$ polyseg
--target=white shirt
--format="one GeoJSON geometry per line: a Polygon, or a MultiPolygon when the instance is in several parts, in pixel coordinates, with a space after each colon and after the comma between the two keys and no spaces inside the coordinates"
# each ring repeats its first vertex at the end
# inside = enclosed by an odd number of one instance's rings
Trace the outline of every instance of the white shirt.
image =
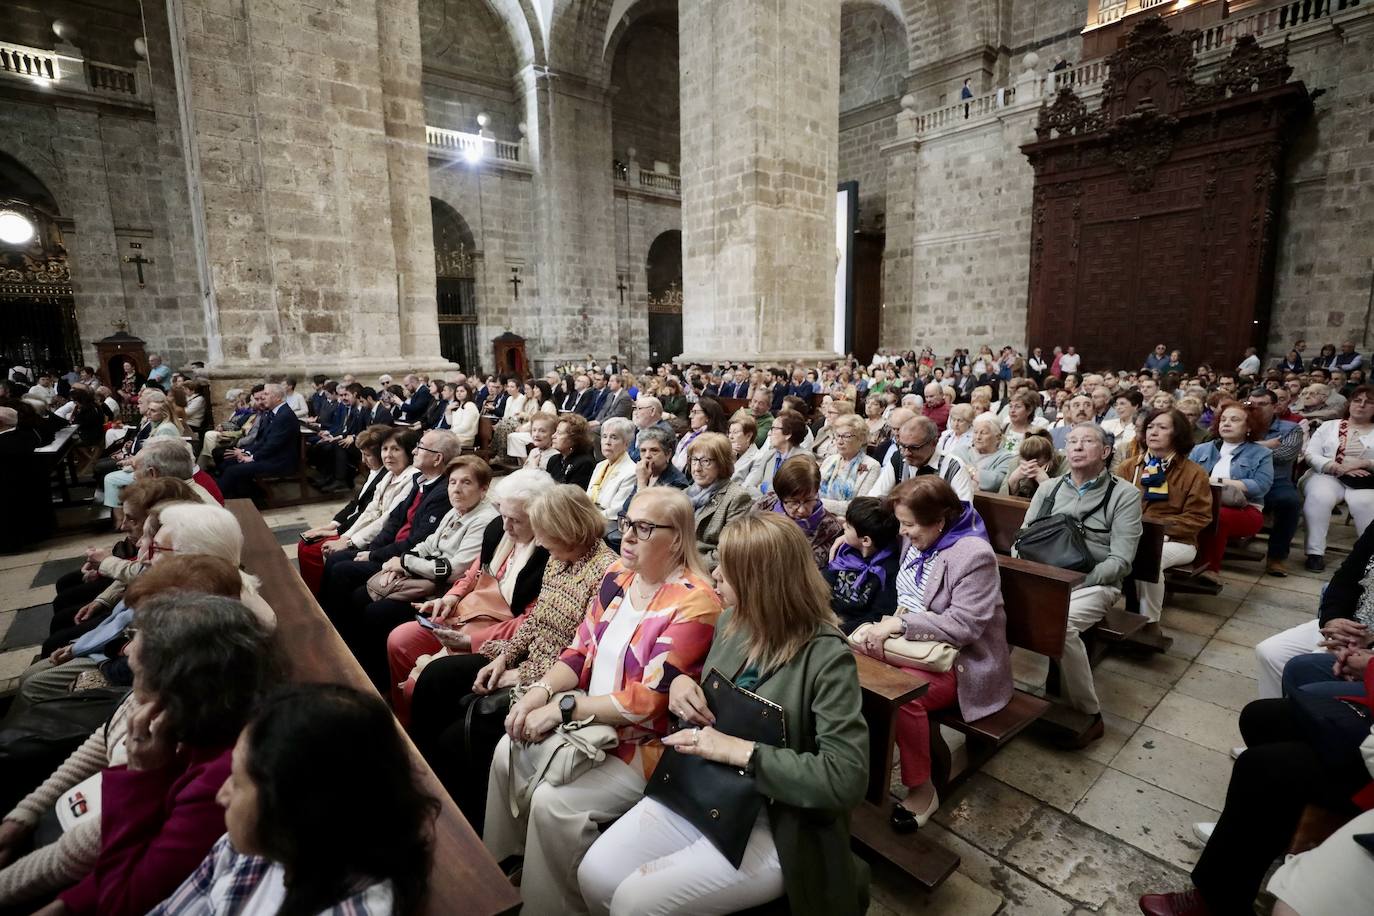
{"type": "Polygon", "coordinates": [[[1242,375],[1257,375],[1261,367],[1261,361],[1257,355],[1251,355],[1242,360],[1238,367],[1238,372],[1242,375]]]}
{"type": "Polygon", "coordinates": [[[1241,443],[1222,443],[1220,447],[1218,460],[1211,473],[1211,481],[1217,483],[1230,476],[1230,468],[1234,454],[1241,443]]]}
{"type": "Polygon", "coordinates": [[[302,394],[298,391],[294,391],[284,398],[284,402],[298,418],[306,418],[308,415],[308,408],[306,400],[302,394]]]}
{"type": "Polygon", "coordinates": [[[628,588],[623,594],[615,615],[611,620],[598,643],[596,655],[587,689],[588,696],[604,696],[614,692],[621,683],[625,654],[634,633],[646,614],[635,606],[628,588]]]}
{"type": "MultiPolygon", "coordinates": [[[[971,503],[973,498],[974,489],[973,482],[966,470],[955,458],[941,454],[937,449],[925,465],[934,468],[938,475],[949,483],[961,501],[971,503]]],[[[880,497],[885,496],[893,490],[899,482],[915,476],[916,468],[903,460],[900,480],[895,476],[890,460],[883,463],[882,471],[877,482],[869,492],[869,496],[880,497]]]]}
{"type": "Polygon", "coordinates": [[[1060,361],[1060,367],[1062,372],[1067,373],[1072,373],[1077,372],[1081,359],[1081,354],[1061,354],[1060,361]]]}

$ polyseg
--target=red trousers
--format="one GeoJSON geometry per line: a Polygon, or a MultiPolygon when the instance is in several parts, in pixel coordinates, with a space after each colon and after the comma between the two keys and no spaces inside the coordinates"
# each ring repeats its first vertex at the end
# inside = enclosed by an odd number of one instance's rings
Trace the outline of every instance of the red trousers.
{"type": "Polygon", "coordinates": [[[924,785],[931,777],[929,711],[943,709],[954,705],[957,700],[957,681],[955,669],[942,674],[913,668],[902,668],[908,672],[927,681],[929,685],[927,692],[921,697],[903,706],[899,712],[896,725],[896,740],[900,758],[901,780],[904,786],[912,788],[924,785]]]}
{"type": "Polygon", "coordinates": [[[307,543],[303,540],[298,543],[297,557],[301,576],[307,586],[315,596],[319,597],[324,564],[324,559],[322,549],[324,544],[338,539],[338,536],[322,539],[313,543],[307,543]]]}
{"type": "MultiPolygon", "coordinates": [[[[437,653],[443,646],[431,631],[414,620],[392,629],[387,640],[387,654],[391,677],[391,696],[394,713],[403,726],[408,725],[410,704],[416,680],[409,675],[421,655],[437,653]]],[[[520,616],[471,634],[472,652],[478,652],[483,644],[489,640],[509,638],[524,620],[526,615],[520,616]]]]}
{"type": "Polygon", "coordinates": [[[1199,549],[1207,564],[1207,568],[1215,572],[1220,572],[1227,543],[1232,540],[1254,536],[1261,530],[1263,523],[1262,511],[1253,506],[1238,508],[1222,506],[1219,513],[1219,529],[1215,536],[1204,534],[1200,539],[1199,549]]]}

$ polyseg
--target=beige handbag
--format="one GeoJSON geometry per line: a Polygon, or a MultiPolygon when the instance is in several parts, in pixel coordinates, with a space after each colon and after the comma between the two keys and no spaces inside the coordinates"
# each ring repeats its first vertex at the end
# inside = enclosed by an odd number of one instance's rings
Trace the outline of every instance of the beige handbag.
{"type": "Polygon", "coordinates": [[[404,572],[394,570],[384,569],[371,576],[366,585],[369,596],[374,601],[386,599],[412,602],[433,597],[437,590],[437,583],[432,580],[410,576],[404,572]]]}
{"type": "Polygon", "coordinates": [[[849,636],[851,646],[868,655],[888,664],[915,668],[936,673],[946,673],[954,666],[959,651],[957,647],[944,642],[925,640],[910,640],[900,636],[886,638],[881,649],[875,652],[868,649],[864,639],[872,627],[898,619],[892,616],[884,616],[878,624],[864,624],[855,629],[849,636]]]}
{"type": "MultiPolygon", "coordinates": [[[[528,810],[533,793],[541,783],[559,786],[571,782],[605,759],[607,750],[612,749],[620,742],[616,727],[595,723],[589,718],[559,726],[542,741],[532,744],[510,741],[509,790],[508,801],[512,817],[520,818],[528,810]],[[517,764],[518,756],[525,756],[527,760],[524,766],[517,764]],[[523,774],[527,768],[533,771],[527,780],[523,774]]],[[[560,693],[553,701],[561,699],[567,693],[560,693]]],[[[581,695],[581,691],[571,691],[577,695],[581,695]]]]}

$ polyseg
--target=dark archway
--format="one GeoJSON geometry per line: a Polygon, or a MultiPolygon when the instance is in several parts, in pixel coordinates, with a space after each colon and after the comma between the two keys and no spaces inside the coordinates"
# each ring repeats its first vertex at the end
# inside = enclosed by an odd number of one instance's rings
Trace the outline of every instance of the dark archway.
{"type": "Polygon", "coordinates": [[[448,204],[431,197],[431,211],[435,260],[437,310],[441,356],[460,365],[465,371],[472,372],[479,368],[478,325],[475,260],[478,255],[471,229],[461,215],[448,204]]]}
{"type": "Polygon", "coordinates": [[[682,239],[680,230],[669,230],[660,234],[650,246],[646,266],[648,293],[648,332],[651,363],[656,364],[674,359],[683,352],[682,295],[682,239]]]}

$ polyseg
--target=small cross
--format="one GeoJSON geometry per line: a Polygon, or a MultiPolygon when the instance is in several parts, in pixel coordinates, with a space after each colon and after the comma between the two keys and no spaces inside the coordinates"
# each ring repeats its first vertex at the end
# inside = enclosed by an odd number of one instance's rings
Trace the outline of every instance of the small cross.
{"type": "Polygon", "coordinates": [[[519,268],[511,267],[511,277],[509,281],[513,288],[513,296],[516,300],[519,298],[519,287],[522,283],[519,277],[519,268]]]}
{"type": "Polygon", "coordinates": [[[623,306],[625,302],[625,293],[628,288],[624,281],[624,277],[619,275],[617,289],[619,293],[620,301],[620,305],[623,306]]]}
{"type": "Polygon", "coordinates": [[[125,263],[131,263],[135,265],[137,270],[138,286],[141,288],[145,287],[145,279],[143,269],[144,265],[150,265],[155,263],[154,259],[145,258],[141,252],[134,256],[123,256],[122,261],[125,263]]]}

